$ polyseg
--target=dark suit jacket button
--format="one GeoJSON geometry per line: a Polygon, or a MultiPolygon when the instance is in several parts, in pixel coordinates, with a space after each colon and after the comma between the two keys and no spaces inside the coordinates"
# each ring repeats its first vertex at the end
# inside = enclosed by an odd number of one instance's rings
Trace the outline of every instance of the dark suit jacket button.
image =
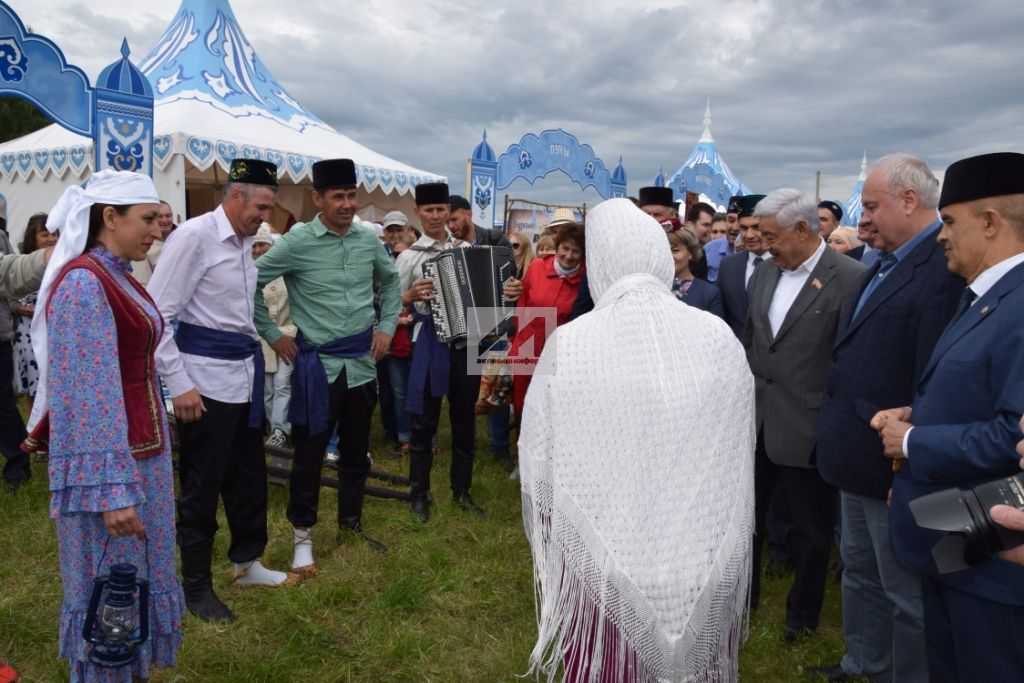
{"type": "Polygon", "coordinates": [[[771,385],[773,384],[773,380],[771,379],[767,379],[766,382],[766,384],[771,385]]]}
{"type": "Polygon", "coordinates": [[[777,350],[773,347],[770,347],[769,350],[770,353],[775,353],[776,351],[777,350]]]}

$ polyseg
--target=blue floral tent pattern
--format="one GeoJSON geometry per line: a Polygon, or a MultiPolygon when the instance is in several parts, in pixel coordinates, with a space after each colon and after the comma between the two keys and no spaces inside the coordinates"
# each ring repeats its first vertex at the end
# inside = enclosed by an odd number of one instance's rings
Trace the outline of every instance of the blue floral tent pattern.
{"type": "Polygon", "coordinates": [[[718,151],[710,129],[711,124],[710,101],[705,110],[703,134],[687,160],[668,180],[667,185],[673,189],[674,196],[677,201],[683,201],[687,192],[697,193],[711,200],[719,208],[724,209],[731,196],[749,194],[750,190],[743,185],[731,170],[718,151]]]}
{"type": "MultiPolygon", "coordinates": [[[[155,102],[149,134],[152,138],[152,169],[158,189],[183,219],[187,193],[200,184],[215,187],[222,182],[232,159],[243,156],[260,158],[277,163],[282,184],[279,204],[295,217],[308,217],[312,208],[302,189],[311,181],[311,165],[320,158],[346,157],[356,161],[361,201],[376,217],[392,207],[411,212],[414,186],[422,182],[444,180],[443,176],[409,166],[370,149],[339,132],[298,102],[268,69],[246,37],[228,0],[183,0],[166,31],[139,66],[140,79],[124,66],[104,72],[104,77],[152,92],[155,102]]],[[[0,192],[31,205],[15,212],[15,226],[36,211],[48,208],[66,182],[78,181],[95,168],[92,140],[82,134],[51,126],[0,146],[0,192]],[[23,197],[25,181],[38,185],[31,197],[23,197]]]]}

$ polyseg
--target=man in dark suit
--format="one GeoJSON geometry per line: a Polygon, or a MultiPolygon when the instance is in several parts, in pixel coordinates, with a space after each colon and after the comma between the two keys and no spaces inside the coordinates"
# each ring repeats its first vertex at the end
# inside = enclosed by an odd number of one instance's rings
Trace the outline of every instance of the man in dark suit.
{"type": "Polygon", "coordinates": [[[758,606],[761,550],[770,495],[777,481],[790,505],[793,527],[790,535],[795,575],[787,600],[785,641],[791,642],[803,633],[816,630],[824,594],[835,516],[836,491],[819,476],[815,460],[815,440],[820,402],[835,334],[864,266],[829,249],[820,237],[816,203],[811,196],[789,188],[771,192],[758,204],[754,214],[760,217],[760,230],[773,256],[773,263],[761,263],[754,276],[747,322],[742,339],[754,377],[757,417],[757,442],[755,460],[755,530],[751,606],[758,606]]]}
{"type": "Polygon", "coordinates": [[[1024,667],[1020,635],[1024,630],[1024,567],[995,558],[966,570],[939,575],[931,550],[943,534],[916,526],[908,504],[925,494],[952,487],[966,489],[1019,472],[1015,446],[1022,436],[1018,421],[1024,410],[1024,325],[1020,319],[1024,303],[1024,154],[1000,153],[960,160],[947,169],[939,203],[943,225],[938,238],[946,251],[949,269],[967,280],[961,307],[938,341],[923,373],[911,406],[879,411],[871,423],[881,433],[885,455],[901,465],[892,490],[892,538],[898,560],[922,574],[929,675],[932,682],[1018,680],[1024,667]]]}
{"type": "Polygon", "coordinates": [[[735,212],[745,250],[726,257],[721,261],[717,283],[721,293],[726,320],[737,337],[742,337],[743,328],[747,317],[748,299],[748,285],[755,269],[763,261],[771,258],[758,227],[760,218],[753,215],[754,209],[764,195],[753,194],[744,196],[733,197],[730,202],[730,213],[735,212]]]}
{"type": "Polygon", "coordinates": [[[861,225],[877,231],[876,245],[886,254],[864,274],[836,339],[817,432],[818,469],[826,482],[840,489],[844,638],[848,652],[839,664],[818,670],[832,680],[868,677],[911,683],[928,681],[919,575],[897,562],[890,542],[887,494],[892,482],[891,468],[882,455],[882,446],[868,422],[881,407],[910,404],[915,387],[938,339],[956,309],[965,281],[947,270],[944,249],[936,240],[941,225],[936,212],[939,183],[924,162],[906,154],[884,156],[866,179],[862,192],[863,211],[861,225]]]}

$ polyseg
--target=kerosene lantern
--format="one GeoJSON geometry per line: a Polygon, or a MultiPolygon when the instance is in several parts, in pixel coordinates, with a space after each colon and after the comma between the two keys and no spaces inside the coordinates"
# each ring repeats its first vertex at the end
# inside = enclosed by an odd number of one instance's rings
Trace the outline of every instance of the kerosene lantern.
{"type": "Polygon", "coordinates": [[[148,581],[137,579],[137,568],[130,564],[116,564],[111,566],[109,575],[95,577],[82,637],[91,644],[89,660],[96,665],[109,668],[117,668],[131,664],[137,658],[139,646],[147,640],[149,628],[148,599],[149,588],[148,581]]]}

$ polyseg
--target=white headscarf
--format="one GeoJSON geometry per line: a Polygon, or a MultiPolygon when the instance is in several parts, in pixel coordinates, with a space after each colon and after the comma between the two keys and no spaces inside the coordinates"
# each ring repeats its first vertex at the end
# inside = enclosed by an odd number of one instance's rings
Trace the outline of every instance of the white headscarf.
{"type": "Polygon", "coordinates": [[[531,670],[553,680],[567,651],[586,656],[577,674],[587,672],[592,680],[641,681],[736,680],[738,648],[745,634],[753,517],[754,385],[741,345],[722,320],[677,300],[670,291],[674,268],[665,230],[626,199],[613,199],[597,205],[586,217],[587,269],[595,310],[559,328],[545,347],[526,396],[519,448],[524,523],[533,554],[538,612],[538,639],[531,656],[531,670]]]}
{"type": "Polygon", "coordinates": [[[90,209],[95,203],[119,206],[159,202],[158,194],[151,178],[142,174],[124,171],[104,170],[93,174],[86,183],[84,189],[78,185],[69,186],[48,215],[46,227],[50,232],[60,230],[61,234],[44,274],[31,327],[31,338],[39,375],[36,396],[28,427],[30,432],[47,411],[48,340],[46,310],[54,280],[66,264],[84,252],[88,237],[90,209]]]}

